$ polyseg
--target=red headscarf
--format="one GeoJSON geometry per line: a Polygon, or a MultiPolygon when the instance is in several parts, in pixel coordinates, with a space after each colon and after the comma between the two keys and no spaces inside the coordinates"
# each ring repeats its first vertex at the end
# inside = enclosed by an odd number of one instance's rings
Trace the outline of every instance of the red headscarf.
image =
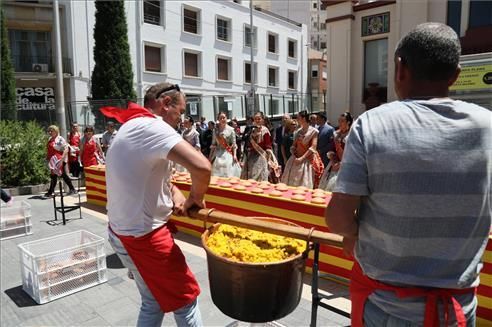
{"type": "Polygon", "coordinates": [[[105,116],[111,118],[115,118],[118,122],[123,124],[129,120],[140,117],[156,117],[147,109],[138,105],[138,104],[129,101],[127,109],[116,107],[102,107],[100,110],[105,116]]]}

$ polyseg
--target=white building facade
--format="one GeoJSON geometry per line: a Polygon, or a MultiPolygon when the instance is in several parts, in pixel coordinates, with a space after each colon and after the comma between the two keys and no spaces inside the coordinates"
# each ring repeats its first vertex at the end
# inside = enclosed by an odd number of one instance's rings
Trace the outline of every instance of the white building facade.
{"type": "MultiPolygon", "coordinates": [[[[307,49],[301,46],[307,39],[307,27],[265,12],[254,10],[253,15],[254,32],[250,33],[250,16],[249,1],[139,1],[124,1],[128,28],[128,37],[134,76],[134,84],[138,98],[142,98],[147,88],[156,83],[167,82],[179,84],[188,97],[187,113],[196,118],[203,116],[211,120],[221,111],[227,111],[230,117],[244,118],[246,113],[245,95],[251,88],[253,78],[256,94],[268,94],[268,96],[257,97],[256,108],[272,116],[299,108],[299,98],[294,96],[305,90],[307,78],[307,49]],[[253,47],[254,69],[251,71],[250,58],[251,46],[253,47]]],[[[64,76],[65,99],[75,116],[70,120],[87,121],[87,107],[85,103],[90,95],[90,79],[94,64],[93,52],[94,44],[93,32],[95,21],[95,1],[82,1],[60,1],[60,9],[62,40],[62,57],[68,58],[64,76]]],[[[52,56],[55,52],[52,0],[25,3],[5,2],[7,29],[11,35],[19,35],[19,39],[10,40],[11,45],[19,52],[14,55],[28,57],[34,64],[41,60],[41,56],[36,57],[29,53],[23,53],[22,35],[29,34],[29,48],[37,49],[36,39],[41,32],[48,36],[43,48],[46,64],[35,70],[31,64],[15,67],[17,87],[25,88],[48,87],[54,92],[55,79],[52,56]]],[[[108,25],[112,19],[108,16],[108,25]]]]}

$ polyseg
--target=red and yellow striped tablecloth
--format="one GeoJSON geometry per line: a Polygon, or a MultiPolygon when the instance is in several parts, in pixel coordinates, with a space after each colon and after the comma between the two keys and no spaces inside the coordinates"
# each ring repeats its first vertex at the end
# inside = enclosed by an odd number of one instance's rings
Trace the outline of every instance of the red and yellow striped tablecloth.
{"type": "MultiPolygon", "coordinates": [[[[221,187],[217,185],[211,185],[208,190],[205,199],[208,207],[235,214],[251,217],[273,217],[287,220],[307,228],[313,227],[321,231],[328,231],[324,221],[324,212],[326,205],[309,203],[311,193],[307,192],[306,201],[297,201],[290,199],[295,189],[291,189],[279,197],[273,197],[266,194],[254,194],[248,191],[238,191],[228,187],[221,187]]],[[[488,243],[483,259],[484,266],[480,275],[480,285],[477,292],[478,301],[477,326],[492,326],[492,235],[488,243]]],[[[342,282],[348,282],[349,275],[353,262],[344,256],[341,249],[335,247],[322,245],[319,260],[319,267],[321,272],[334,275],[336,279],[342,282]]],[[[85,169],[87,198],[88,203],[104,206],[106,205],[105,166],[94,166],[85,169]]],[[[184,217],[173,217],[173,220],[180,231],[199,237],[203,231],[203,222],[184,217]]],[[[186,196],[189,192],[190,186],[187,181],[174,182],[186,196]]],[[[308,260],[308,272],[312,264],[312,251],[308,260]]],[[[325,199],[329,201],[329,195],[325,199]]]]}

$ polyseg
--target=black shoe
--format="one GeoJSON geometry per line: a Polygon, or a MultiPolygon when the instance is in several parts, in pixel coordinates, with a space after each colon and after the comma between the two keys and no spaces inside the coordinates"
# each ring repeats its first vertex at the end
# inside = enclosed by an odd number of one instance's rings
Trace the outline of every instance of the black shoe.
{"type": "Polygon", "coordinates": [[[54,194],[52,193],[46,193],[42,196],[46,199],[55,197],[54,196],[54,194]]]}
{"type": "Polygon", "coordinates": [[[70,190],[67,194],[67,196],[74,195],[76,195],[78,193],[77,190],[73,189],[74,190],[70,190]]]}

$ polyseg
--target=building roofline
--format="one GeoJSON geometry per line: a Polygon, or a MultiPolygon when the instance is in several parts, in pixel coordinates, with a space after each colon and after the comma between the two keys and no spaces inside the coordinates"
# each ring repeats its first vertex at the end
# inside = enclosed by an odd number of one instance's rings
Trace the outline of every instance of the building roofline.
{"type": "Polygon", "coordinates": [[[376,0],[374,1],[361,3],[361,1],[353,5],[353,10],[356,11],[360,11],[379,7],[394,4],[396,3],[396,0],[376,0]]]}
{"type": "Polygon", "coordinates": [[[302,27],[302,24],[300,23],[285,17],[267,10],[260,8],[262,7],[254,6],[254,9],[257,11],[264,13],[268,15],[276,18],[291,24],[295,25],[299,27],[302,27]]]}
{"type": "Polygon", "coordinates": [[[342,3],[351,1],[354,4],[360,1],[354,0],[321,0],[322,4],[325,8],[330,6],[335,5],[342,3]]]}

